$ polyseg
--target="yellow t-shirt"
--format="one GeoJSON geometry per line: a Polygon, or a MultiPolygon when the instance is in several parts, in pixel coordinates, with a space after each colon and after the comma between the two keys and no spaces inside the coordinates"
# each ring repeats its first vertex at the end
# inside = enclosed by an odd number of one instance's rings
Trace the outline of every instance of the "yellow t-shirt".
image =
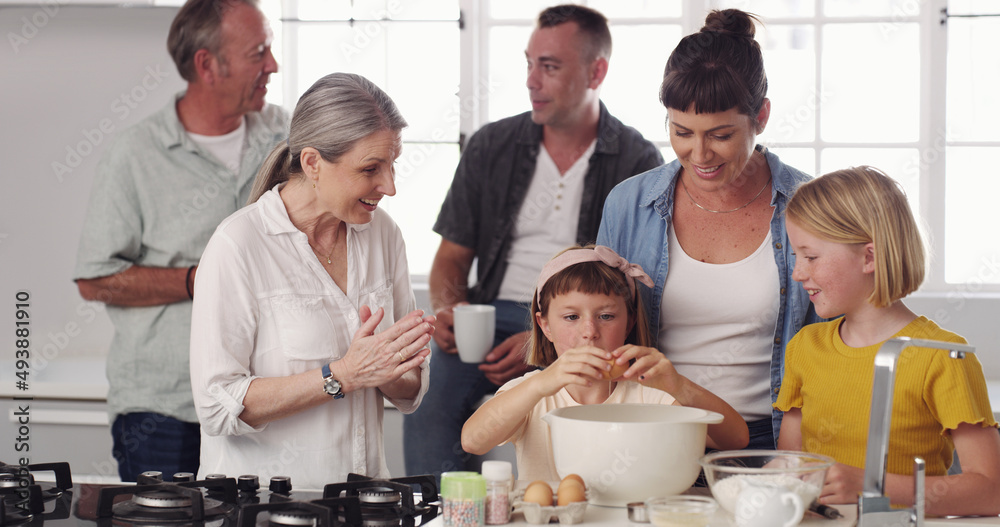
{"type": "MultiPolygon", "coordinates": [[[[865,463],[875,356],[881,344],[859,348],[848,347],[838,334],[842,319],[805,326],[789,343],[785,355],[785,370],[781,389],[774,406],[783,412],[796,407],[802,410],[801,436],[803,451],[827,455],[844,464],[863,469],[865,463]]],[[[997,427],[991,410],[981,364],[973,353],[961,360],[951,359],[947,351],[910,347],[903,351],[897,364],[888,454],[887,472],[898,474],[912,474],[914,456],[925,458],[927,476],[945,475],[952,462],[954,446],[948,431],[963,423],[997,427]]],[[[894,336],[962,343],[967,342],[961,336],[943,329],[925,317],[918,317],[894,336]]]]}

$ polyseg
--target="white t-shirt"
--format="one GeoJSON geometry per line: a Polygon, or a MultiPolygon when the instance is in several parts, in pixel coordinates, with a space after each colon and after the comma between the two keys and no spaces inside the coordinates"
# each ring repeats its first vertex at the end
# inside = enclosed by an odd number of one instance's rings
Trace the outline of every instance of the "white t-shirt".
{"type": "MultiPolygon", "coordinates": [[[[554,409],[579,406],[566,389],[562,388],[556,394],[542,398],[505,443],[514,442],[517,464],[517,476],[519,480],[533,481],[537,480],[558,481],[561,479],[556,472],[549,425],[540,418],[554,409]]],[[[671,405],[675,403],[675,398],[666,392],[630,381],[617,382],[614,390],[603,404],[643,403],[671,405]]],[[[498,395],[516,386],[528,378],[541,372],[536,370],[507,382],[496,391],[498,395]]]]}
{"type": "Polygon", "coordinates": [[[748,421],[771,417],[770,380],[771,355],[779,304],[779,277],[772,250],[770,231],[754,253],[741,261],[727,264],[710,264],[693,259],[683,251],[671,227],[669,234],[669,267],[661,302],[661,321],[658,339],[659,348],[671,360],[678,372],[726,401],[748,421]]]}
{"type": "Polygon", "coordinates": [[[587,149],[564,174],[560,174],[559,169],[543,145],[541,145],[533,177],[524,201],[519,211],[513,232],[513,238],[507,258],[507,268],[498,292],[498,299],[530,303],[538,277],[544,265],[557,253],[575,244],[584,188],[584,178],[589,167],[589,160],[596,147],[596,138],[587,149]]]}
{"type": "Polygon", "coordinates": [[[188,136],[201,147],[208,151],[226,166],[234,176],[239,173],[246,130],[246,121],[244,117],[237,129],[229,133],[216,136],[208,136],[187,132],[188,136]]]}
{"type": "MultiPolygon", "coordinates": [[[[200,479],[210,473],[259,475],[264,481],[275,475],[289,476],[297,488],[319,488],[331,481],[345,481],[350,472],[381,478],[388,477],[383,441],[383,395],[375,388],[357,391],[255,429],[238,419],[249,384],[254,378],[287,376],[322,367],[324,363],[343,357],[360,325],[359,310],[362,305],[385,309],[385,317],[375,332],[381,332],[415,308],[401,230],[382,209],[376,209],[372,223],[347,226],[348,292],[341,291],[313,253],[306,236],[292,224],[276,188],[222,222],[209,242],[197,271],[192,319],[190,358],[192,390],[202,432],[200,479]]],[[[404,414],[416,409],[428,387],[428,362],[423,362],[419,395],[413,400],[390,399],[404,414]]]]}

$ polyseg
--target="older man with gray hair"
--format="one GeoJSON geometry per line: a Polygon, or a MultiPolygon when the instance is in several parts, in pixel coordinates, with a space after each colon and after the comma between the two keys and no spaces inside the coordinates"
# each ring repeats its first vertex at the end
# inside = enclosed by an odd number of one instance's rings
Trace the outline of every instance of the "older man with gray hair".
{"type": "Polygon", "coordinates": [[[193,403],[188,362],[194,275],[204,248],[219,222],[246,203],[257,169],[274,144],[287,138],[288,114],[281,108],[264,103],[269,77],[279,69],[271,51],[272,32],[255,0],[189,0],[179,11],[169,30],[168,49],[188,88],[170,104],[123,133],[109,146],[98,168],[84,225],[74,276],[83,299],[103,302],[116,330],[107,356],[108,402],[115,456],[122,481],[135,481],[138,474],[152,469],[167,474],[198,471],[200,431],[193,403]]]}

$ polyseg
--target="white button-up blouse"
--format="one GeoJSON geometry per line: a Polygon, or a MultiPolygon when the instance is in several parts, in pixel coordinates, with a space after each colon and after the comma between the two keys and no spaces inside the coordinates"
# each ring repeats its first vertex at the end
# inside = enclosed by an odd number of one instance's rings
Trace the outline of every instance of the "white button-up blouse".
{"type": "MultiPolygon", "coordinates": [[[[371,223],[347,227],[348,281],[345,295],[315,257],[304,234],[292,224],[278,192],[278,186],[222,222],[208,243],[196,274],[191,341],[191,382],[202,433],[200,477],[217,472],[231,477],[255,473],[264,483],[272,476],[290,476],[294,488],[322,488],[325,483],[345,481],[349,472],[376,477],[388,477],[383,441],[383,394],[375,388],[350,392],[345,397],[254,428],[241,421],[242,402],[252,380],[259,377],[282,377],[314,369],[344,356],[360,324],[359,309],[366,304],[374,311],[382,306],[386,314],[375,333],[383,331],[415,308],[401,232],[387,213],[378,208],[371,223]]],[[[415,400],[389,400],[403,413],[415,411],[428,387],[428,362],[421,364],[421,388],[415,400]]]]}

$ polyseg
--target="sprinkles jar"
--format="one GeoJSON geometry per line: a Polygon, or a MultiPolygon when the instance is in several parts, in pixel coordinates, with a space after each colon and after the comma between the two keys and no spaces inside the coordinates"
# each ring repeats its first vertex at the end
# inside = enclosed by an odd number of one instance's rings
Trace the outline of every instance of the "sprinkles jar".
{"type": "Polygon", "coordinates": [[[486,479],[481,475],[474,472],[444,472],[441,476],[441,486],[442,512],[444,524],[449,527],[482,527],[484,523],[485,500],[486,494],[486,479]]]}
{"type": "Polygon", "coordinates": [[[486,481],[485,525],[500,525],[509,523],[511,512],[510,494],[512,478],[512,466],[510,462],[504,461],[483,461],[482,466],[482,473],[486,481]]]}

